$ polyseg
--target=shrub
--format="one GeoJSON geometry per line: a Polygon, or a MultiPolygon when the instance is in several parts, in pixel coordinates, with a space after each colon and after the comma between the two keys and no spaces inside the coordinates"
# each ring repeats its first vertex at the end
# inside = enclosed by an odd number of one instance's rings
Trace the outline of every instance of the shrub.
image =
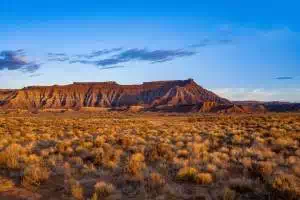
{"type": "Polygon", "coordinates": [[[84,199],[84,192],[82,187],[79,182],[75,181],[74,183],[71,183],[71,193],[74,198],[80,200],[84,199]]]}
{"type": "Polygon", "coordinates": [[[299,177],[300,177],[300,165],[296,165],[292,167],[292,169],[295,175],[299,177]]]}
{"type": "Polygon", "coordinates": [[[112,169],[116,168],[120,160],[120,156],[122,155],[123,151],[119,149],[115,150],[109,145],[104,145],[104,148],[98,148],[93,151],[94,157],[95,155],[94,163],[97,165],[101,165],[107,168],[112,169]]]}
{"type": "Polygon", "coordinates": [[[268,177],[272,174],[273,170],[273,164],[271,162],[267,161],[263,162],[259,162],[256,166],[255,164],[254,170],[258,170],[258,172],[262,177],[266,179],[268,177]]]}
{"type": "Polygon", "coordinates": [[[2,152],[0,152],[0,165],[4,165],[6,167],[10,169],[17,169],[21,168],[20,163],[21,158],[25,151],[21,145],[15,143],[10,145],[2,152]]]}
{"type": "Polygon", "coordinates": [[[97,196],[97,198],[101,197],[105,197],[110,195],[111,194],[115,191],[115,187],[112,184],[104,182],[105,181],[100,181],[102,182],[97,182],[94,187],[94,189],[95,191],[93,196],[97,196]]]}
{"type": "Polygon", "coordinates": [[[154,191],[152,190],[158,191],[158,190],[162,189],[165,184],[165,181],[163,177],[159,174],[155,172],[152,172],[148,178],[147,177],[146,184],[146,189],[149,191],[154,191]]]}
{"type": "Polygon", "coordinates": [[[196,178],[196,182],[199,184],[206,184],[204,185],[211,184],[213,182],[213,178],[211,174],[209,173],[201,173],[197,174],[196,178]]]}
{"type": "Polygon", "coordinates": [[[177,174],[176,177],[177,180],[182,181],[196,182],[197,178],[198,170],[194,168],[190,167],[184,167],[180,169],[177,174]]]}
{"type": "Polygon", "coordinates": [[[210,173],[213,173],[217,171],[217,166],[213,164],[207,164],[206,167],[206,171],[210,173]]]}
{"type": "Polygon", "coordinates": [[[45,167],[40,165],[32,165],[27,167],[26,167],[24,171],[24,175],[22,180],[22,184],[24,187],[32,189],[32,187],[36,187],[40,185],[42,183],[48,180],[50,174],[49,170],[45,167]]]}
{"type": "Polygon", "coordinates": [[[2,177],[0,175],[0,193],[3,192],[7,191],[14,187],[14,183],[10,180],[2,177]]]}
{"type": "Polygon", "coordinates": [[[140,176],[142,171],[146,166],[144,162],[145,159],[143,154],[141,153],[136,153],[132,155],[129,160],[127,168],[127,172],[128,172],[133,175],[138,176],[140,176]]]}
{"type": "Polygon", "coordinates": [[[298,195],[300,194],[299,191],[299,187],[298,189],[297,184],[294,176],[290,175],[282,174],[276,177],[275,177],[272,183],[272,188],[275,192],[281,194],[279,195],[285,196],[289,199],[293,199],[294,198],[298,195]]]}
{"type": "Polygon", "coordinates": [[[149,161],[155,161],[163,159],[170,161],[171,160],[174,158],[175,154],[172,150],[172,148],[169,144],[161,143],[160,144],[156,144],[149,146],[146,147],[145,151],[145,155],[149,161]]]}

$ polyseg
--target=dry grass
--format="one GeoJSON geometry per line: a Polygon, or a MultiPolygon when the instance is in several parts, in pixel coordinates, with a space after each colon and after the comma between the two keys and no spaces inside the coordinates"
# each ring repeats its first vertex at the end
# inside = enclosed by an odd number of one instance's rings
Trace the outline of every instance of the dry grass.
{"type": "Polygon", "coordinates": [[[80,200],[84,199],[83,189],[81,185],[77,182],[76,182],[72,184],[71,187],[71,193],[74,198],[80,200]]]}
{"type": "Polygon", "coordinates": [[[50,173],[48,169],[46,167],[39,165],[35,164],[37,165],[30,165],[26,167],[25,166],[23,179],[22,181],[22,185],[25,187],[30,188],[31,186],[36,187],[40,186],[40,184],[48,180],[50,173]]]}
{"type": "Polygon", "coordinates": [[[194,168],[190,167],[183,167],[185,168],[181,168],[177,174],[176,179],[177,177],[177,180],[181,181],[196,182],[198,177],[197,178],[198,172],[198,170],[194,168]]]}
{"type": "Polygon", "coordinates": [[[5,178],[0,176],[0,193],[3,192],[5,192],[13,188],[14,186],[14,184],[12,180],[5,178]]]}
{"type": "Polygon", "coordinates": [[[57,112],[42,112],[33,116],[24,116],[24,114],[0,114],[0,200],[2,192],[19,188],[33,191],[42,195],[44,199],[48,199],[54,195],[57,199],[157,199],[182,199],[190,197],[199,198],[191,190],[201,191],[215,199],[258,199],[264,197],[272,198],[276,195],[281,198],[294,199],[300,199],[300,114],[232,115],[168,114],[107,112],[71,113],[67,111],[63,113],[57,112]]]}
{"type": "Polygon", "coordinates": [[[100,199],[104,197],[106,197],[113,193],[115,191],[115,187],[112,184],[104,182],[105,181],[101,181],[101,182],[96,183],[94,187],[95,191],[93,197],[94,198],[100,199]]]}

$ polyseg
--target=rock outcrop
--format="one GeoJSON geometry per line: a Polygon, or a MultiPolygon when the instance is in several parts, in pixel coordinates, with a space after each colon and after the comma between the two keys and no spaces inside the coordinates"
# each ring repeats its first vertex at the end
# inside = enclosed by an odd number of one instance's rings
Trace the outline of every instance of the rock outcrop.
{"type": "Polygon", "coordinates": [[[193,112],[232,113],[263,113],[269,111],[279,112],[292,111],[300,111],[300,104],[295,103],[293,104],[285,102],[258,102],[254,101],[232,102],[217,95],[210,91],[205,89],[197,84],[191,79],[186,80],[162,81],[148,82],[138,85],[121,85],[115,82],[75,82],[69,85],[37,86],[28,87],[18,90],[0,90],[0,108],[7,109],[24,109],[33,110],[42,109],[46,110],[59,109],[89,110],[110,109],[118,111],[128,110],[134,112],[138,112],[144,110],[155,111],[178,112],[193,112]]]}
{"type": "Polygon", "coordinates": [[[230,101],[220,97],[196,84],[191,78],[187,80],[145,82],[140,85],[120,85],[115,82],[74,82],[73,84],[61,86],[56,85],[52,86],[34,86],[28,87],[18,90],[4,90],[0,91],[0,105],[5,108],[18,109],[38,109],[61,108],[72,108],[91,107],[106,107],[111,108],[129,106],[142,106],[145,108],[173,107],[190,106],[201,104],[205,102],[213,102],[219,104],[230,104],[230,101]]]}

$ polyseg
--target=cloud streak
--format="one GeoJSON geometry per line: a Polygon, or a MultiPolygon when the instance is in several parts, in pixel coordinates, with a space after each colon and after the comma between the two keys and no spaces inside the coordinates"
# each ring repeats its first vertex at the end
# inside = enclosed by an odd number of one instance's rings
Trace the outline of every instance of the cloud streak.
{"type": "Polygon", "coordinates": [[[125,68],[125,66],[120,66],[122,65],[118,66],[114,66],[102,67],[101,68],[100,70],[105,70],[112,69],[121,68],[125,68]]]}
{"type": "Polygon", "coordinates": [[[4,70],[6,69],[10,71],[18,70],[24,73],[32,73],[36,71],[40,68],[40,66],[42,65],[32,61],[27,61],[25,51],[22,49],[18,49],[20,50],[9,50],[1,51],[0,54],[0,70],[4,70]]]}
{"type": "Polygon", "coordinates": [[[67,54],[63,53],[48,53],[48,61],[53,62],[64,62],[70,60],[69,56],[67,54]]]}
{"type": "Polygon", "coordinates": [[[203,39],[203,40],[196,44],[189,45],[188,47],[191,48],[200,48],[209,46],[214,45],[224,45],[233,43],[233,40],[229,39],[212,40],[209,39],[203,39]]]}
{"type": "Polygon", "coordinates": [[[123,50],[124,49],[120,47],[118,48],[106,49],[95,51],[89,54],[85,54],[75,55],[75,57],[80,58],[88,59],[92,59],[96,57],[98,57],[109,54],[118,52],[123,50]]]}
{"type": "Polygon", "coordinates": [[[69,63],[71,63],[92,64],[100,67],[104,67],[118,65],[126,62],[135,61],[140,61],[149,62],[150,64],[159,63],[170,61],[178,58],[192,56],[196,54],[196,52],[182,49],[172,50],[153,50],[153,51],[146,49],[132,48],[134,49],[129,49],[105,59],[95,60],[96,61],[84,60],[73,60],[69,63]]]}
{"type": "Polygon", "coordinates": [[[67,61],[71,64],[79,63],[86,65],[94,65],[102,69],[112,69],[120,66],[124,67],[123,64],[129,62],[146,62],[150,64],[154,64],[167,62],[172,61],[179,58],[188,57],[196,55],[198,48],[205,47],[211,45],[224,45],[232,43],[232,40],[228,39],[214,40],[204,39],[196,44],[190,45],[185,48],[177,49],[166,49],[150,50],[146,48],[136,48],[124,49],[120,47],[116,48],[98,50],[91,53],[68,56],[68,55],[64,53],[48,53],[48,61],[63,62],[67,61]],[[100,59],[101,56],[107,56],[100,59]]]}
{"type": "Polygon", "coordinates": [[[281,80],[291,80],[295,78],[296,77],[287,76],[283,76],[281,77],[277,77],[274,79],[281,80]]]}
{"type": "Polygon", "coordinates": [[[38,77],[44,75],[41,73],[35,73],[37,74],[32,74],[28,76],[31,78],[38,77]]]}

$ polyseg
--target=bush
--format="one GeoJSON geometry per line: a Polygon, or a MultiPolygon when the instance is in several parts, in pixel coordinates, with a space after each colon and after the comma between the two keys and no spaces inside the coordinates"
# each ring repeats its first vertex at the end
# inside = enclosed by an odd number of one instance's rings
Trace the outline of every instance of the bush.
{"type": "Polygon", "coordinates": [[[129,160],[127,168],[127,172],[128,172],[133,175],[137,176],[141,176],[142,171],[146,166],[144,162],[145,159],[143,154],[141,153],[136,153],[132,155],[129,160]]]}
{"type": "Polygon", "coordinates": [[[80,200],[84,199],[84,192],[82,187],[79,182],[75,181],[74,183],[71,183],[71,193],[74,198],[80,200]]]}
{"type": "Polygon", "coordinates": [[[210,184],[213,182],[213,178],[211,174],[209,173],[200,173],[198,174],[197,174],[196,178],[196,182],[199,184],[207,184],[205,185],[210,184]]]}
{"type": "Polygon", "coordinates": [[[50,173],[48,169],[47,168],[40,165],[32,165],[27,167],[26,167],[24,171],[24,177],[23,175],[22,185],[27,188],[37,187],[41,185],[40,184],[48,180],[50,173]]]}
{"type": "Polygon", "coordinates": [[[159,174],[155,172],[151,173],[150,175],[146,180],[146,187],[147,191],[157,191],[157,192],[163,188],[165,184],[165,181],[163,177],[159,174]]]}
{"type": "Polygon", "coordinates": [[[194,168],[190,167],[183,167],[185,168],[181,168],[178,172],[176,176],[176,179],[180,181],[184,181],[195,182],[197,181],[198,170],[194,168]]]}
{"type": "Polygon", "coordinates": [[[115,191],[115,187],[112,184],[104,182],[105,181],[100,181],[102,182],[97,182],[94,187],[95,191],[94,193],[93,198],[95,198],[94,196],[97,196],[97,198],[102,197],[106,197],[113,193],[115,191]]]}
{"type": "Polygon", "coordinates": [[[10,180],[2,177],[0,175],[0,193],[3,192],[7,191],[14,187],[14,183],[10,180]]]}
{"type": "Polygon", "coordinates": [[[17,144],[11,144],[2,152],[0,152],[0,165],[3,165],[9,169],[17,169],[21,168],[20,161],[25,151],[21,145],[17,144]]]}
{"type": "Polygon", "coordinates": [[[282,174],[276,177],[275,177],[272,183],[272,188],[274,191],[274,192],[286,197],[289,199],[293,199],[300,195],[299,187],[297,187],[297,184],[294,176],[292,175],[291,175],[282,174]]]}

